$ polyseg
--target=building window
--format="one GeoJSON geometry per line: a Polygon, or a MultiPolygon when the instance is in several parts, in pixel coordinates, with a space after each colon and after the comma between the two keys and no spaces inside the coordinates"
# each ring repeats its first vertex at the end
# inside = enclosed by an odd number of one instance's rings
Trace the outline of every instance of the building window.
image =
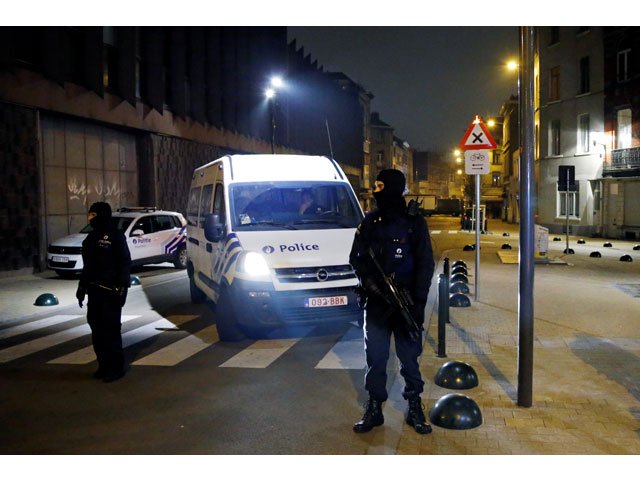
{"type": "Polygon", "coordinates": [[[549,155],[554,156],[560,155],[560,120],[554,120],[550,123],[549,130],[549,155]]]}
{"type": "Polygon", "coordinates": [[[622,109],[617,112],[616,139],[616,148],[618,149],[631,148],[632,140],[632,113],[631,109],[622,109]]]}
{"type": "Polygon", "coordinates": [[[579,153],[588,153],[590,150],[590,118],[589,114],[583,114],[578,116],[578,128],[577,151],[579,153]]]}
{"type": "Polygon", "coordinates": [[[579,203],[579,191],[573,192],[557,192],[557,217],[567,217],[567,206],[568,208],[569,218],[579,219],[578,211],[579,203]],[[568,206],[567,203],[567,195],[568,197],[568,206]]]}
{"type": "Polygon", "coordinates": [[[497,187],[501,186],[501,174],[498,172],[494,172],[492,175],[492,185],[493,187],[497,187]]]}
{"type": "Polygon", "coordinates": [[[561,67],[557,66],[550,69],[549,86],[549,101],[558,101],[560,98],[560,68],[561,67]]]}
{"type": "Polygon", "coordinates": [[[580,75],[579,94],[584,94],[590,92],[590,61],[588,56],[580,59],[580,75]]]}
{"type": "Polygon", "coordinates": [[[629,80],[629,69],[628,71],[629,63],[630,49],[626,49],[618,52],[617,57],[617,82],[625,82],[629,80]]]}
{"type": "Polygon", "coordinates": [[[559,27],[557,26],[554,26],[550,27],[550,40],[549,45],[553,45],[559,43],[559,27]]]}

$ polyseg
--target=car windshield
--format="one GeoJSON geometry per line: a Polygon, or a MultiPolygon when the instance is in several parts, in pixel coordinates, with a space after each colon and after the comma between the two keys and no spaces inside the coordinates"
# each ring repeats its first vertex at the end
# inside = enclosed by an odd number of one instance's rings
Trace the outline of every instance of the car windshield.
{"type": "MultiPolygon", "coordinates": [[[[133,218],[129,217],[112,217],[112,219],[116,225],[116,228],[120,231],[124,232],[126,230],[133,220],[133,218]]],[[[81,229],[80,233],[89,233],[93,230],[90,224],[88,224],[82,229],[81,229]]]]}
{"type": "Polygon", "coordinates": [[[233,184],[230,188],[230,211],[233,230],[252,230],[269,231],[287,229],[305,230],[312,229],[355,228],[361,222],[362,214],[350,189],[343,183],[291,182],[266,182],[262,183],[245,183],[233,184]]]}

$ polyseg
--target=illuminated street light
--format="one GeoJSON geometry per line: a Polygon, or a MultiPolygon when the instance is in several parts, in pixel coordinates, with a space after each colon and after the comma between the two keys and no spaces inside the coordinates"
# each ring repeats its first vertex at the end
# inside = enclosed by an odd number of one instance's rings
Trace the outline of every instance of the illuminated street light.
{"type": "Polygon", "coordinates": [[[461,153],[462,152],[458,149],[454,150],[454,153],[455,157],[460,157],[461,153]]]}
{"type": "Polygon", "coordinates": [[[489,119],[487,122],[488,127],[494,127],[496,123],[494,119],[489,119]]]}
{"type": "Polygon", "coordinates": [[[281,88],[284,84],[284,83],[281,77],[279,76],[275,76],[271,78],[271,86],[277,89],[281,88]]]}
{"type": "Polygon", "coordinates": [[[506,66],[509,71],[514,71],[518,69],[518,63],[514,60],[512,60],[507,62],[506,66]]]}
{"type": "Polygon", "coordinates": [[[274,88],[267,88],[265,91],[265,95],[267,99],[271,99],[275,97],[276,92],[274,88]]]}

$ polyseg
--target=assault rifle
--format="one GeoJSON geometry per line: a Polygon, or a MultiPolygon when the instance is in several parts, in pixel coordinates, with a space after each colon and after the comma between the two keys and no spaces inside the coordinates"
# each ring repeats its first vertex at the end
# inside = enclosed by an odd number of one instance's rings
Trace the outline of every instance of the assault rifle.
{"type": "Polygon", "coordinates": [[[411,311],[411,307],[414,303],[409,294],[401,287],[397,285],[393,274],[387,276],[379,263],[372,248],[369,247],[368,252],[373,262],[380,274],[387,289],[388,297],[391,301],[393,307],[397,309],[403,320],[408,334],[412,340],[418,340],[420,337],[420,327],[416,322],[411,311]]]}

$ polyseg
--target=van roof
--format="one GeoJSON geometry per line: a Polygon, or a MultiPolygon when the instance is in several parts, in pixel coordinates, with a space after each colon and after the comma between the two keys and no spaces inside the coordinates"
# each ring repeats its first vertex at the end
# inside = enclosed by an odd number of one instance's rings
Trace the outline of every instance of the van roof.
{"type": "MultiPolygon", "coordinates": [[[[233,181],[243,182],[248,181],[263,181],[276,180],[280,181],[295,180],[303,180],[346,181],[345,175],[335,161],[323,156],[291,155],[253,154],[249,155],[230,155],[222,158],[228,158],[228,169],[233,181]]],[[[211,163],[198,168],[196,171],[207,168],[211,163]]]]}

